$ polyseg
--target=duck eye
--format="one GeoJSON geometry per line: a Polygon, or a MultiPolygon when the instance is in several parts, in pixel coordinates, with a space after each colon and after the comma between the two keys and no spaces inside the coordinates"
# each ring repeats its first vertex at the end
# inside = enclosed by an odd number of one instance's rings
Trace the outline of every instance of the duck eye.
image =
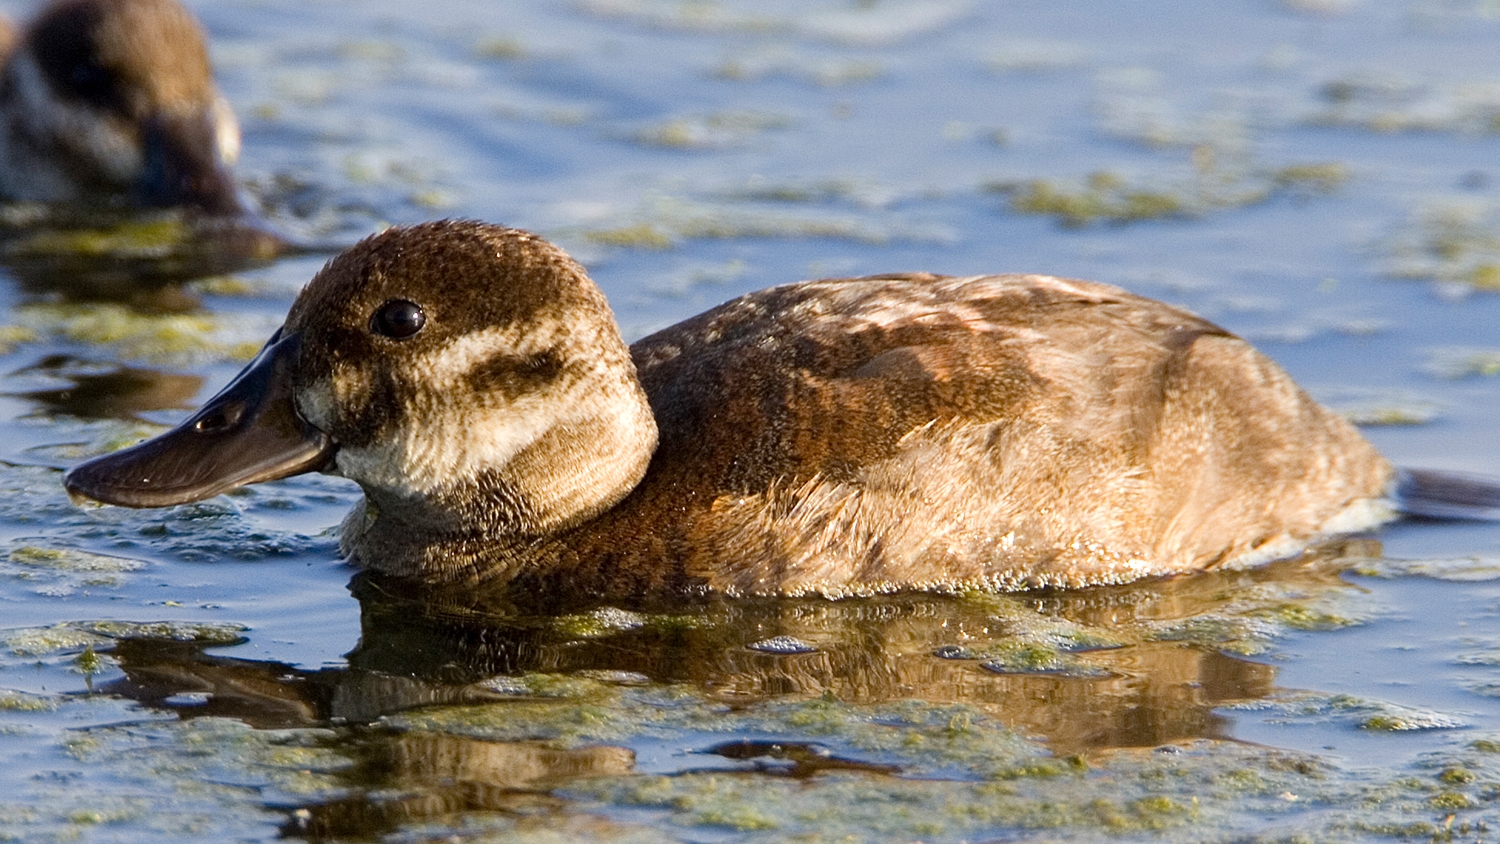
{"type": "Polygon", "coordinates": [[[69,79],[76,89],[83,92],[92,92],[104,87],[107,82],[108,75],[104,69],[94,62],[85,60],[74,66],[69,75],[69,79]]]}
{"type": "Polygon", "coordinates": [[[410,301],[398,299],[383,304],[372,316],[370,326],[375,333],[394,339],[401,340],[409,338],[418,333],[425,325],[425,314],[420,306],[410,301]]]}

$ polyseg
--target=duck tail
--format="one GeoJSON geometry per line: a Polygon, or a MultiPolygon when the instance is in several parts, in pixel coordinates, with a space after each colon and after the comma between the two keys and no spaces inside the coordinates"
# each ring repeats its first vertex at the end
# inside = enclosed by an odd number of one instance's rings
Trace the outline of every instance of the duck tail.
{"type": "Polygon", "coordinates": [[[1463,473],[1421,469],[1403,469],[1398,472],[1394,495],[1394,502],[1398,510],[1406,516],[1427,519],[1500,521],[1500,478],[1463,473]]]}

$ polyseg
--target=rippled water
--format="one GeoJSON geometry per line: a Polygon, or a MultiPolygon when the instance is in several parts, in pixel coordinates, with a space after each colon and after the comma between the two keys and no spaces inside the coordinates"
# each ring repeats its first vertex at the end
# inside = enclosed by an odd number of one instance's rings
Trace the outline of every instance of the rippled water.
{"type": "Polygon", "coordinates": [[[1197,840],[1489,840],[1500,821],[1500,525],[1410,523],[1263,569],[1072,593],[600,608],[570,616],[527,616],[480,594],[398,595],[340,564],[330,532],[356,496],[343,481],[304,477],[162,512],[74,508],[60,490],[60,468],[157,430],[221,386],[277,325],[296,291],[336,247],[388,223],[463,215],[540,230],[583,258],[633,338],[748,290],[806,277],[899,270],[1044,272],[1103,280],[1187,306],[1254,340],[1321,398],[1353,416],[1398,464],[1500,474],[1500,64],[1500,7],[1489,0],[1289,0],[1285,2],[660,2],[624,0],[531,3],[227,0],[192,4],[210,32],[219,79],[246,128],[241,173],[275,228],[303,248],[273,256],[255,232],[183,233],[171,217],[61,234],[19,213],[1,223],[0,353],[0,840],[262,840],[280,837],[422,840],[1044,840],[1128,837],[1197,840]],[[233,253],[244,269],[185,283],[187,277],[233,253]]]}

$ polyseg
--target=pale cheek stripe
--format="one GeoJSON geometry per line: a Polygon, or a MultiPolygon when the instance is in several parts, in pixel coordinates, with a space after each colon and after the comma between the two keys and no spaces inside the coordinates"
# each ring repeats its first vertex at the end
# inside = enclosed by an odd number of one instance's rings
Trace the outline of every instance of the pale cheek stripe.
{"type": "Polygon", "coordinates": [[[74,105],[58,97],[45,80],[30,53],[22,53],[12,62],[12,78],[19,99],[28,104],[18,111],[31,118],[33,127],[49,134],[62,143],[80,150],[90,150],[98,163],[108,169],[111,178],[121,181],[132,179],[142,166],[142,154],[132,139],[116,129],[112,121],[95,109],[74,105]]]}
{"type": "Polygon", "coordinates": [[[528,357],[551,348],[559,327],[549,322],[538,322],[521,329],[514,326],[498,326],[465,334],[436,351],[427,353],[413,362],[414,368],[424,374],[429,384],[448,386],[457,384],[471,372],[499,355],[511,357],[528,357]]]}

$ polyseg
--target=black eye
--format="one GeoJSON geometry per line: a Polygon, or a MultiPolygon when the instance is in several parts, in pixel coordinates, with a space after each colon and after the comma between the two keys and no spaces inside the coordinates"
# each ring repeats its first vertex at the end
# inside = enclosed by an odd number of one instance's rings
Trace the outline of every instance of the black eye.
{"type": "Polygon", "coordinates": [[[90,61],[86,61],[74,66],[69,75],[69,80],[79,92],[95,92],[106,86],[108,82],[108,73],[100,66],[90,61]]]}
{"type": "Polygon", "coordinates": [[[399,340],[410,338],[419,332],[425,324],[425,314],[420,306],[410,301],[398,299],[385,303],[373,314],[370,324],[371,330],[380,335],[399,340]]]}

